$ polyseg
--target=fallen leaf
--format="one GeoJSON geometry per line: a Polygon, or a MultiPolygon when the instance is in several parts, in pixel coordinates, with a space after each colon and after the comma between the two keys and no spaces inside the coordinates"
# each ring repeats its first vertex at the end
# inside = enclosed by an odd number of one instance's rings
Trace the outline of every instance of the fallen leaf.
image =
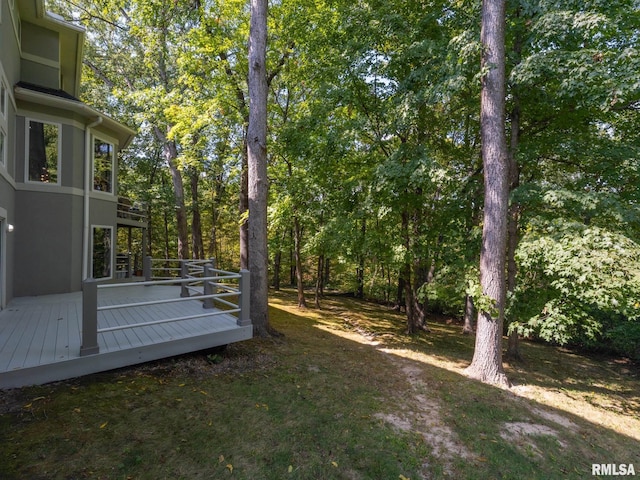
{"type": "Polygon", "coordinates": [[[336,468],[338,467],[338,463],[334,461],[333,462],[332,460],[331,465],[336,468]]]}
{"type": "Polygon", "coordinates": [[[405,475],[400,474],[399,477],[400,480],[410,480],[410,478],[403,476],[405,475]]]}
{"type": "Polygon", "coordinates": [[[289,465],[288,469],[288,473],[292,473],[293,469],[293,466],[291,465],[289,465]]]}
{"type": "Polygon", "coordinates": [[[106,422],[102,423],[104,424],[101,424],[99,428],[102,429],[103,429],[107,426],[108,422],[107,420],[106,422]]]}
{"type": "Polygon", "coordinates": [[[233,465],[231,464],[227,464],[226,467],[230,472],[231,473],[233,473],[233,465]]]}
{"type": "Polygon", "coordinates": [[[219,462],[220,464],[224,463],[225,459],[224,455],[220,455],[219,458],[219,462]]]}

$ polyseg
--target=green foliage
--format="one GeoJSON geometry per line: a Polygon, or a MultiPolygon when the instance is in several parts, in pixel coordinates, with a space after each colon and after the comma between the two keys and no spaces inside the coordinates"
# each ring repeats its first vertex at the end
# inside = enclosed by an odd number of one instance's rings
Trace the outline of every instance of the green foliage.
{"type": "Polygon", "coordinates": [[[635,331],[640,320],[640,305],[637,300],[640,296],[640,245],[623,235],[606,229],[559,220],[552,223],[542,230],[531,230],[524,236],[518,251],[519,266],[524,278],[511,299],[510,317],[520,320],[512,325],[525,335],[536,335],[546,340],[562,344],[577,342],[591,344],[613,335],[616,345],[620,345],[620,334],[628,328],[630,333],[635,331]],[[605,332],[605,327],[614,333],[605,332]]]}

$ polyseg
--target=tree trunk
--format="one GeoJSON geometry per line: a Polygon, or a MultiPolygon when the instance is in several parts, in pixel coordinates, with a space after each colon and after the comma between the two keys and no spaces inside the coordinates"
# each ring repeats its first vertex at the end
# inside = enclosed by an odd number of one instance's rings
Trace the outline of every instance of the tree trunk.
{"type": "Polygon", "coordinates": [[[190,259],[188,236],[187,217],[184,199],[184,187],[181,173],[176,164],[177,150],[175,143],[171,141],[166,141],[164,147],[164,154],[165,160],[169,166],[170,173],[174,191],[176,219],[178,231],[178,250],[177,254],[179,259],[190,259]]]}
{"type": "MultiPolygon", "coordinates": [[[[323,288],[329,284],[330,274],[330,259],[326,257],[325,262],[324,273],[324,277],[323,288]]],[[[323,289],[323,293],[324,295],[324,291],[323,289]]]]}
{"type": "Polygon", "coordinates": [[[474,333],[473,320],[476,313],[474,304],[473,299],[470,295],[466,295],[465,300],[465,308],[464,319],[463,334],[467,334],[470,335],[474,333]]]}
{"type": "Polygon", "coordinates": [[[404,296],[405,280],[402,274],[398,275],[398,280],[396,294],[396,300],[394,310],[400,312],[404,303],[404,296]]]}
{"type": "Polygon", "coordinates": [[[296,270],[296,282],[298,302],[298,308],[307,308],[306,300],[304,294],[303,273],[301,255],[301,237],[302,233],[298,217],[294,214],[294,251],[296,270]]]}
{"type": "Polygon", "coordinates": [[[239,228],[240,242],[240,269],[249,269],[249,235],[248,212],[249,208],[248,175],[248,151],[247,142],[245,137],[242,153],[241,180],[239,198],[239,208],[240,224],[239,228]]]}
{"type": "Polygon", "coordinates": [[[250,293],[250,310],[256,336],[267,336],[271,335],[268,313],[268,262],[267,239],[267,205],[268,189],[267,166],[267,98],[266,57],[267,27],[267,0],[251,0],[251,12],[248,56],[249,62],[248,84],[249,88],[249,121],[247,139],[248,165],[248,189],[249,211],[248,241],[250,251],[249,264],[251,288],[250,293]]]}
{"type": "MultiPolygon", "coordinates": [[[[357,269],[357,290],[356,297],[362,299],[364,298],[364,278],[365,258],[364,251],[361,251],[359,257],[359,261],[357,269]]],[[[363,218],[361,228],[361,241],[360,245],[363,250],[364,248],[364,243],[366,236],[366,219],[363,218]]]]}
{"type": "MultiPolygon", "coordinates": [[[[509,193],[514,191],[520,186],[520,171],[517,159],[517,153],[520,137],[520,117],[521,113],[518,89],[516,85],[512,88],[513,104],[510,114],[510,142],[508,154],[509,170],[509,193]]],[[[512,200],[509,206],[508,217],[507,269],[507,292],[515,292],[517,276],[517,268],[515,256],[519,240],[519,225],[520,205],[512,200]]],[[[512,360],[521,361],[522,357],[520,350],[519,333],[514,328],[509,334],[506,357],[512,360]]],[[[521,57],[522,43],[521,37],[517,34],[513,51],[519,63],[521,57]]],[[[513,318],[506,318],[506,322],[515,322],[513,318]]]]}
{"type": "Polygon", "coordinates": [[[205,254],[202,234],[201,217],[199,198],[198,189],[200,176],[198,171],[192,168],[189,173],[190,185],[192,201],[192,221],[191,225],[192,247],[193,259],[203,259],[205,254]]]}
{"type": "Polygon", "coordinates": [[[274,257],[274,269],[273,286],[275,291],[280,291],[280,274],[281,266],[282,252],[280,248],[279,248],[274,257]]]}
{"type": "Polygon", "coordinates": [[[505,18],[505,0],[484,0],[482,7],[482,23],[481,40],[483,51],[481,69],[486,71],[482,79],[481,106],[481,128],[485,186],[484,218],[480,264],[480,278],[484,305],[479,308],[474,355],[472,362],[465,372],[471,377],[492,384],[509,385],[502,363],[502,340],[506,291],[505,278],[505,260],[507,237],[508,181],[508,164],[505,131],[505,48],[504,44],[505,18]]]}
{"type": "Polygon", "coordinates": [[[412,264],[409,260],[409,254],[411,247],[409,233],[409,215],[406,210],[402,212],[402,235],[404,243],[406,257],[403,266],[401,275],[403,280],[407,328],[407,334],[416,334],[420,328],[420,318],[418,306],[415,298],[412,280],[412,264]]]}
{"type": "Polygon", "coordinates": [[[324,257],[321,253],[318,258],[316,278],[315,295],[315,307],[320,309],[320,298],[322,295],[323,287],[324,279],[323,281],[324,261],[324,257]]]}

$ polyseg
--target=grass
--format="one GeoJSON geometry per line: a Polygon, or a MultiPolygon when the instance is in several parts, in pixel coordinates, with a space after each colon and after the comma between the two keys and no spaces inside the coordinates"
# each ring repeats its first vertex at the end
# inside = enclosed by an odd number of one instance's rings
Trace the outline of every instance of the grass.
{"type": "Polygon", "coordinates": [[[345,298],[327,298],[321,310],[297,310],[294,296],[286,292],[272,294],[271,323],[285,336],[272,340],[257,339],[229,346],[225,352],[204,352],[56,384],[0,392],[0,478],[7,479],[405,479],[437,478],[482,479],[538,479],[591,478],[592,463],[633,464],[640,474],[640,391],[637,368],[620,359],[586,357],[567,350],[531,343],[522,344],[527,364],[505,366],[515,387],[507,391],[475,382],[461,374],[473,353],[473,339],[460,335],[461,326],[444,318],[431,323],[431,333],[412,337],[404,336],[402,316],[383,307],[345,298]]]}

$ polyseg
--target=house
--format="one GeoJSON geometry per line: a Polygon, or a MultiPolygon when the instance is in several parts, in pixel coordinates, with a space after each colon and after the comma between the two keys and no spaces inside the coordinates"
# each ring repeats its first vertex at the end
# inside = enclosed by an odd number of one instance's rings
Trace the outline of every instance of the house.
{"type": "MultiPolygon", "coordinates": [[[[0,389],[60,380],[245,340],[252,337],[248,298],[249,272],[234,273],[214,269],[210,262],[180,262],[178,279],[152,280],[153,260],[147,257],[144,263],[145,278],[141,276],[146,217],[136,205],[118,195],[118,152],[130,143],[136,132],[79,100],[85,31],[46,11],[44,0],[0,0],[0,389]],[[139,232],[137,260],[132,261],[132,233],[139,232]]],[[[166,271],[169,260],[160,261],[166,271]]]]}
{"type": "Polygon", "coordinates": [[[4,308],[12,298],[80,291],[83,279],[91,278],[115,278],[118,252],[114,246],[118,225],[144,227],[143,219],[122,215],[123,201],[118,212],[117,153],[133,139],[135,131],[78,100],[81,77],[84,31],[44,10],[44,0],[1,0],[0,21],[0,204],[0,308],[4,308]]]}

